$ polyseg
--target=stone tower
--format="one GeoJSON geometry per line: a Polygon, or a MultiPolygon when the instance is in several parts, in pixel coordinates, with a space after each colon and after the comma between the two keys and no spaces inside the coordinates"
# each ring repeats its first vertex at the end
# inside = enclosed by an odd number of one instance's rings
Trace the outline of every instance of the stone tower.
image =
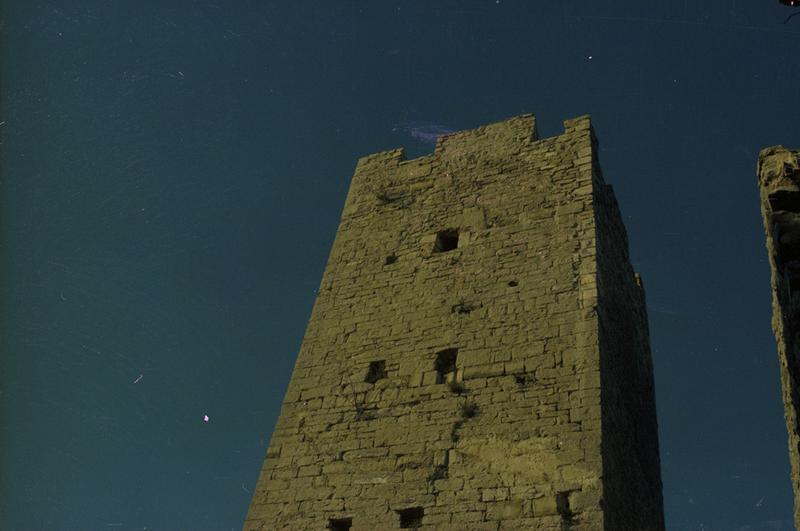
{"type": "Polygon", "coordinates": [[[800,428],[798,413],[800,406],[800,324],[800,165],[798,161],[799,150],[794,152],[777,145],[760,151],[758,166],[758,179],[761,203],[761,211],[766,233],[766,244],[770,262],[773,309],[772,325],[778,346],[785,417],[789,438],[789,453],[791,468],[791,479],[795,496],[794,518],[796,527],[800,529],[800,428]]]}
{"type": "Polygon", "coordinates": [[[369,155],[358,162],[320,288],[245,523],[244,529],[347,530],[437,529],[454,531],[523,529],[580,530],[664,530],[652,365],[643,287],[629,262],[627,237],[611,186],[604,183],[597,159],[597,144],[588,115],[565,121],[562,135],[538,140],[533,115],[522,115],[505,121],[441,137],[431,155],[405,161],[402,149],[369,155]]]}

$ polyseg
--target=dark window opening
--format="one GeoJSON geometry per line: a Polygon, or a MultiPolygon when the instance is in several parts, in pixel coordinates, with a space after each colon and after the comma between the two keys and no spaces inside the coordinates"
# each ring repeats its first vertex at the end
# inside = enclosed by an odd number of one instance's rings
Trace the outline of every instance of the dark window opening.
{"type": "Polygon", "coordinates": [[[800,292],[800,261],[795,260],[785,263],[784,272],[790,294],[794,294],[800,292]]]}
{"type": "Polygon", "coordinates": [[[783,211],[796,213],[800,213],[800,192],[795,191],[779,190],[769,195],[768,199],[772,212],[783,211]]]}
{"type": "Polygon", "coordinates": [[[438,253],[441,252],[446,252],[457,248],[458,244],[458,231],[455,229],[448,229],[450,230],[440,231],[437,235],[434,247],[434,252],[438,253]]]}
{"type": "Polygon", "coordinates": [[[424,509],[420,507],[401,509],[398,513],[400,518],[400,528],[418,528],[422,526],[422,521],[424,514],[424,509]]]}
{"type": "Polygon", "coordinates": [[[777,257],[776,263],[781,270],[787,283],[790,292],[796,292],[800,287],[800,224],[789,220],[776,223],[777,257]]]}
{"type": "Polygon", "coordinates": [[[561,516],[562,520],[570,521],[574,517],[574,513],[570,510],[569,497],[570,492],[561,492],[556,494],[556,508],[559,515],[561,516]]]}
{"type": "Polygon", "coordinates": [[[773,216],[777,246],[778,265],[782,270],[790,293],[794,293],[800,290],[800,227],[796,214],[800,213],[800,192],[789,190],[778,190],[769,195],[768,200],[773,216]]]}
{"type": "Polygon", "coordinates": [[[800,226],[788,223],[779,225],[778,235],[779,253],[780,259],[784,264],[796,260],[800,260],[800,226]]]}
{"type": "Polygon", "coordinates": [[[347,531],[351,529],[352,525],[352,518],[340,518],[338,519],[330,519],[329,522],[328,529],[335,531],[347,531]]]}
{"type": "Polygon", "coordinates": [[[518,282],[515,280],[511,280],[513,281],[509,281],[508,284],[509,287],[514,287],[518,286],[518,282]]]}
{"type": "Polygon", "coordinates": [[[437,372],[437,383],[446,383],[455,380],[456,370],[456,364],[458,349],[454,348],[450,348],[441,351],[437,353],[435,364],[435,369],[437,372]]]}
{"type": "Polygon", "coordinates": [[[385,265],[389,265],[394,264],[397,260],[397,256],[393,254],[392,254],[388,256],[387,255],[384,266],[385,265]]]}
{"type": "Polygon", "coordinates": [[[365,380],[366,383],[374,383],[381,379],[386,378],[385,360],[376,361],[370,362],[367,374],[365,380]]]}

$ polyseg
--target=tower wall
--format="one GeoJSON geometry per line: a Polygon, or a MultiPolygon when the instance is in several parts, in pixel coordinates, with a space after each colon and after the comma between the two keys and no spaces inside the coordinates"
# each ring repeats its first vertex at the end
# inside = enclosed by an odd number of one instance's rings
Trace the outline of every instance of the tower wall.
{"type": "Polygon", "coordinates": [[[563,135],[537,140],[532,114],[439,138],[434,154],[406,161],[400,149],[363,157],[358,163],[317,298],[245,523],[245,529],[526,529],[663,529],[654,399],[643,292],[628,262],[626,237],[611,189],[603,183],[596,160],[596,146],[588,116],[566,121],[563,135]],[[628,436],[645,446],[638,454],[628,436]]]}
{"type": "Polygon", "coordinates": [[[794,518],[796,527],[800,527],[800,428],[798,422],[798,409],[800,405],[800,335],[800,252],[800,165],[798,161],[799,151],[791,151],[779,146],[761,150],[758,165],[758,179],[761,203],[761,209],[766,235],[766,243],[771,271],[772,303],[773,308],[772,327],[777,341],[785,418],[788,432],[791,479],[795,496],[794,518]]]}

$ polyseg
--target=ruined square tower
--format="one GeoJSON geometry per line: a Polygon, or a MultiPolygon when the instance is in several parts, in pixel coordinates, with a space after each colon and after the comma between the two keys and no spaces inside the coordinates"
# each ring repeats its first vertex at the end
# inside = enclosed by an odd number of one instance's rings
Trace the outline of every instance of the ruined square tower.
{"type": "Polygon", "coordinates": [[[800,166],[798,159],[800,150],[791,151],[779,146],[764,149],[760,152],[757,171],[761,203],[761,211],[766,234],[766,243],[771,271],[772,303],[773,310],[772,327],[777,341],[785,418],[788,432],[791,479],[795,495],[794,514],[795,526],[800,529],[800,427],[798,421],[798,411],[800,407],[800,166]]]}
{"type": "Polygon", "coordinates": [[[439,138],[433,154],[406,161],[402,149],[369,155],[358,162],[320,288],[243,529],[382,530],[411,528],[453,530],[560,529],[664,530],[653,377],[643,287],[629,262],[627,237],[611,186],[604,183],[597,159],[597,144],[588,115],[565,121],[563,135],[538,140],[533,115],[525,115],[439,138]]]}

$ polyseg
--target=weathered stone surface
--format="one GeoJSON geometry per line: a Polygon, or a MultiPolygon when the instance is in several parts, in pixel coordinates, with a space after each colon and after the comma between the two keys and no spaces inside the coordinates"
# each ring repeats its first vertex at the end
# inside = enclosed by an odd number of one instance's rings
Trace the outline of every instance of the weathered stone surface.
{"type": "Polygon", "coordinates": [[[374,154],[358,161],[336,237],[245,525],[244,529],[446,529],[660,530],[664,529],[652,372],[643,290],[629,263],[626,235],[611,188],[604,183],[597,159],[597,146],[588,115],[564,122],[564,135],[537,140],[534,116],[526,115],[440,138],[433,154],[406,162],[401,149],[374,154]]]}
{"type": "Polygon", "coordinates": [[[797,335],[800,331],[800,162],[798,158],[800,150],[790,151],[779,145],[761,150],[757,168],[762,216],[766,233],[766,245],[770,261],[773,310],[772,326],[777,342],[781,372],[781,380],[786,422],[788,431],[791,475],[795,498],[794,518],[796,527],[800,528],[800,426],[798,419],[800,404],[800,339],[797,335]]]}

